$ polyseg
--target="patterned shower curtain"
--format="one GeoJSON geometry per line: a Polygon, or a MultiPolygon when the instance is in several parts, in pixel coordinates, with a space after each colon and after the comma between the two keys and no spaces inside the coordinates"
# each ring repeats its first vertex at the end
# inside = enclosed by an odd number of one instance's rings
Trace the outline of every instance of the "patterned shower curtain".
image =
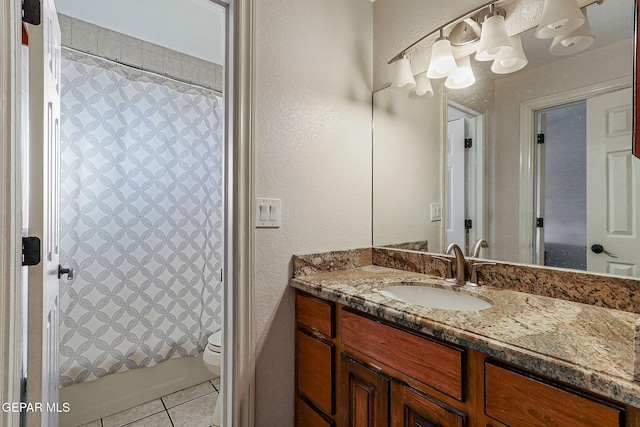
{"type": "Polygon", "coordinates": [[[60,384],[64,386],[91,380],[125,370],[155,365],[170,358],[194,356],[204,349],[207,335],[219,329],[221,324],[221,281],[223,230],[222,114],[218,97],[212,92],[67,50],[62,65],[61,176],[61,264],[75,268],[75,279],[61,283],[60,304],[60,384]]]}

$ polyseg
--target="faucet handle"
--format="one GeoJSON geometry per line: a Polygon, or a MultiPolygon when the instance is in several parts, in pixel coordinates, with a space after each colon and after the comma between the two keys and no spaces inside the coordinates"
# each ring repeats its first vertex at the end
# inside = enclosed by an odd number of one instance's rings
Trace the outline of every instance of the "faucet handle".
{"type": "Polygon", "coordinates": [[[439,260],[445,262],[445,263],[448,267],[447,269],[447,273],[445,279],[452,279],[453,277],[453,264],[451,259],[449,258],[433,255],[432,254],[431,258],[439,260]]]}
{"type": "Polygon", "coordinates": [[[474,287],[480,286],[478,283],[477,270],[481,267],[487,265],[496,265],[496,263],[494,262],[476,262],[471,265],[470,281],[466,284],[469,286],[476,286],[474,287]]]}

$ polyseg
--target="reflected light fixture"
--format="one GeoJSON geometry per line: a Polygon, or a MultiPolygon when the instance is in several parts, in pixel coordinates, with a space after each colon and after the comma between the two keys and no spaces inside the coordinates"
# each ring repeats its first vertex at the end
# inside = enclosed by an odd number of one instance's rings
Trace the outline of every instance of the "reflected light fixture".
{"type": "Polygon", "coordinates": [[[414,99],[427,99],[433,96],[434,94],[431,81],[426,75],[425,73],[421,73],[415,78],[417,85],[409,94],[409,98],[414,99]]]}
{"type": "Polygon", "coordinates": [[[502,55],[495,59],[491,67],[491,71],[497,74],[506,74],[516,72],[523,68],[528,64],[528,60],[522,46],[521,35],[519,34],[509,38],[512,46],[512,50],[503,55],[502,55]]]}
{"type": "Polygon", "coordinates": [[[586,9],[584,9],[583,14],[584,14],[585,22],[575,30],[563,36],[555,37],[549,50],[551,54],[559,56],[574,54],[588,48],[594,43],[595,39],[589,23],[586,9]]]}
{"type": "Polygon", "coordinates": [[[477,52],[475,58],[478,61],[488,61],[496,59],[499,56],[508,53],[512,48],[505,26],[504,16],[499,13],[495,8],[493,4],[490,4],[489,13],[482,24],[482,30],[477,52]]]}
{"type": "Polygon", "coordinates": [[[448,38],[444,36],[443,29],[440,29],[440,35],[434,44],[432,48],[431,60],[430,61],[426,76],[431,79],[437,79],[446,77],[456,71],[456,63],[452,51],[451,44],[448,38]]]}
{"type": "Polygon", "coordinates": [[[547,39],[565,35],[580,27],[585,22],[585,18],[580,9],[577,0],[545,0],[542,17],[535,34],[537,38],[547,39]]]}
{"type": "Polygon", "coordinates": [[[392,82],[391,86],[393,89],[402,91],[404,90],[408,91],[416,87],[416,82],[414,78],[412,73],[410,60],[404,56],[395,62],[394,69],[394,73],[392,82]]]}
{"type": "Polygon", "coordinates": [[[472,70],[469,56],[465,56],[456,60],[457,66],[457,70],[449,76],[445,82],[445,87],[452,89],[462,89],[470,86],[475,83],[475,77],[472,70]]]}

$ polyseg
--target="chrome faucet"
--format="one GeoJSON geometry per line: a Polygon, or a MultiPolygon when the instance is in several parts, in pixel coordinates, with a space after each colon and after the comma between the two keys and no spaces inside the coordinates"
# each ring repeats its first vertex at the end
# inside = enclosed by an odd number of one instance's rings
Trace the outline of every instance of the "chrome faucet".
{"type": "Polygon", "coordinates": [[[457,244],[451,244],[447,249],[446,254],[450,254],[453,250],[455,257],[456,269],[456,273],[455,282],[457,286],[462,286],[466,284],[465,275],[465,258],[463,252],[457,244]]]}

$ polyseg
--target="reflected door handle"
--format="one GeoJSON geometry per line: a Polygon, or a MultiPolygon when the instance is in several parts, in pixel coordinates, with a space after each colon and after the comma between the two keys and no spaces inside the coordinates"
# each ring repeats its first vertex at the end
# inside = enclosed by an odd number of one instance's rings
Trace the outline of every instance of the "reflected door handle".
{"type": "Polygon", "coordinates": [[[62,276],[66,274],[67,276],[67,280],[73,280],[74,276],[74,273],[73,268],[63,268],[62,265],[59,265],[58,270],[58,279],[62,278],[62,276]]]}
{"type": "Polygon", "coordinates": [[[617,256],[612,253],[605,250],[602,245],[598,244],[595,244],[591,246],[591,251],[597,254],[604,253],[609,256],[613,258],[617,258],[617,256]]]}

